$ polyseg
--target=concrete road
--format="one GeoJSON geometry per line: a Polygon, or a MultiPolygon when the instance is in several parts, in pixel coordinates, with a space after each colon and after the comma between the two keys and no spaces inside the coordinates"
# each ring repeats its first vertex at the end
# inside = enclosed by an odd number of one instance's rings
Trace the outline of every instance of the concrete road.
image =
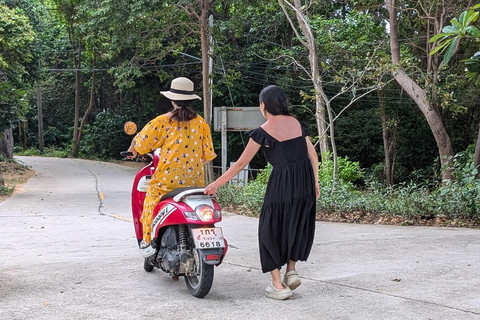
{"type": "Polygon", "coordinates": [[[303,283],[289,300],[277,301],[266,298],[263,293],[271,278],[260,270],[257,242],[257,219],[228,213],[220,224],[230,244],[229,251],[223,264],[215,269],[214,285],[205,299],[194,298],[188,292],[182,279],[176,282],[159,270],[147,274],[143,269],[143,260],[138,252],[130,215],[130,189],[136,170],[125,166],[84,160],[29,157],[17,157],[20,161],[32,167],[37,173],[20,192],[0,204],[0,319],[274,319],[480,319],[480,230],[447,228],[407,227],[322,223],[317,223],[316,237],[309,261],[297,264],[303,283]]]}

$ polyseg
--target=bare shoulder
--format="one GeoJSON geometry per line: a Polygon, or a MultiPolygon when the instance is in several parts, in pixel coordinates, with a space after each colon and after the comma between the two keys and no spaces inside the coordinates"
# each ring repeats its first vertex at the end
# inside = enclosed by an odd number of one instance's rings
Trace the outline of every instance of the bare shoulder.
{"type": "Polygon", "coordinates": [[[268,120],[262,127],[268,134],[272,136],[279,141],[283,141],[291,139],[298,137],[302,135],[302,131],[301,126],[298,120],[291,116],[276,116],[268,120]]]}

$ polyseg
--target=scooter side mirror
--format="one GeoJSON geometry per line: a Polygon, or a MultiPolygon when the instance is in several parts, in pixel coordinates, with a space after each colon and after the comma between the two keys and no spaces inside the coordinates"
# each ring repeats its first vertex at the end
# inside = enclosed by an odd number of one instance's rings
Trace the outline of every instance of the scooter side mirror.
{"type": "Polygon", "coordinates": [[[128,135],[132,135],[136,133],[137,131],[137,126],[134,122],[130,121],[129,121],[124,124],[124,132],[128,135]]]}

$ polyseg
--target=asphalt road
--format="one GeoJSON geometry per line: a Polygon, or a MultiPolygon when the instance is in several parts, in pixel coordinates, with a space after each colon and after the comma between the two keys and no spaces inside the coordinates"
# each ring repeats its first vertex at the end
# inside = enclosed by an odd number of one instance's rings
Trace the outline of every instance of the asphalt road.
{"type": "Polygon", "coordinates": [[[303,282],[290,300],[278,301],[265,298],[264,290],[269,283],[270,275],[261,273],[257,245],[257,219],[226,212],[220,225],[231,246],[223,264],[215,268],[215,279],[210,293],[202,300],[189,295],[182,278],[176,282],[159,270],[147,274],[143,269],[143,260],[137,249],[133,226],[130,217],[130,189],[136,170],[121,165],[82,160],[29,157],[17,157],[20,161],[32,167],[38,173],[19,192],[0,204],[0,319],[258,319],[480,319],[480,230],[469,229],[317,223],[316,237],[309,261],[298,263],[298,270],[303,282]]]}

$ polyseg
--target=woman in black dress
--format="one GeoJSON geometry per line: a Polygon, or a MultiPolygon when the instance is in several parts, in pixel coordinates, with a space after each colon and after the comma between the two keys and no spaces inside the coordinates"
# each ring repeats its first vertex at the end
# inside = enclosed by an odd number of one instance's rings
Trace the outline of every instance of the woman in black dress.
{"type": "Polygon", "coordinates": [[[272,85],[263,89],[259,96],[260,104],[260,110],[267,121],[260,127],[250,132],[250,139],[244,151],[237,162],[218,179],[206,187],[205,193],[214,194],[220,186],[226,183],[241,171],[251,160],[261,147],[267,160],[272,166],[272,171],[269,179],[261,212],[258,233],[261,265],[263,273],[270,272],[272,277],[272,284],[268,286],[265,293],[267,297],[278,299],[286,299],[292,296],[292,291],[301,284],[301,280],[296,271],[295,266],[297,261],[307,261],[313,242],[315,227],[315,204],[319,195],[318,174],[318,156],[309,138],[305,125],[291,116],[288,111],[288,101],[283,91],[277,87],[272,85]],[[286,264],[286,272],[282,281],[280,270],[286,264]]]}

